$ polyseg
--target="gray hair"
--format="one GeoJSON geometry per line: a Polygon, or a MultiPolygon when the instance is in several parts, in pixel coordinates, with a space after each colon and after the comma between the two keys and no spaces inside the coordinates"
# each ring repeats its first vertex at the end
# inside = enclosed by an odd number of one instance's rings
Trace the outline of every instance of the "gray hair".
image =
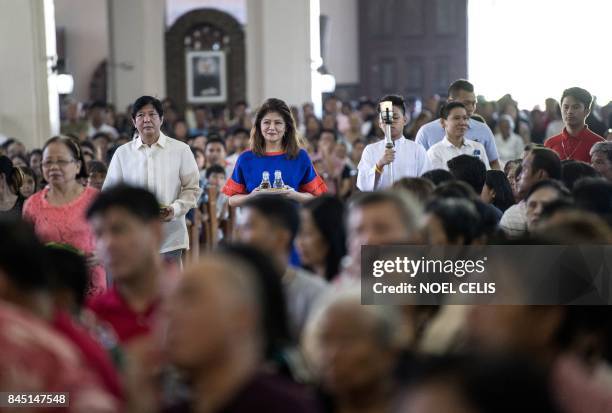
{"type": "Polygon", "coordinates": [[[589,153],[591,157],[592,155],[596,153],[602,153],[607,155],[608,160],[612,161],[612,142],[610,141],[605,141],[601,142],[598,142],[594,144],[591,148],[589,153]]]}

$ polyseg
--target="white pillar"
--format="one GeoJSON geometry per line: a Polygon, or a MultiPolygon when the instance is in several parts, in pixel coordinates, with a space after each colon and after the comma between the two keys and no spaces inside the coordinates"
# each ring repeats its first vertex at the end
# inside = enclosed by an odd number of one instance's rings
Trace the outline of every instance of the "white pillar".
{"type": "Polygon", "coordinates": [[[141,95],[150,95],[163,99],[166,93],[165,80],[165,0],[109,0],[110,63],[109,69],[110,91],[110,100],[116,105],[118,110],[122,110],[141,95]]]}
{"type": "Polygon", "coordinates": [[[313,100],[311,62],[311,0],[247,0],[247,22],[246,33],[247,55],[247,99],[254,108],[267,98],[274,97],[282,99],[290,105],[299,105],[313,100]]]}
{"type": "MultiPolygon", "coordinates": [[[[29,150],[40,147],[57,129],[59,120],[57,110],[57,94],[53,95],[49,93],[50,70],[51,62],[46,56],[55,56],[55,50],[47,50],[46,25],[53,25],[53,16],[45,15],[54,10],[52,0],[0,0],[0,57],[0,129],[0,133],[18,139],[24,143],[29,150]],[[50,99],[54,99],[53,116],[53,129],[51,120],[50,99]]],[[[53,39],[49,39],[49,46],[54,48],[54,33],[53,39]]]]}

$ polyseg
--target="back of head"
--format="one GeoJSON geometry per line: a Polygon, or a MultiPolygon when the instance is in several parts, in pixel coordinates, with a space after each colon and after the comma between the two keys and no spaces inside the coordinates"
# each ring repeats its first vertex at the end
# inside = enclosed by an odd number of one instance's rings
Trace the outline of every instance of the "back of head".
{"type": "MultiPolygon", "coordinates": [[[[77,308],[81,308],[84,304],[87,293],[91,287],[89,279],[88,271],[84,257],[73,251],[67,249],[54,246],[47,246],[45,249],[45,269],[48,275],[50,284],[50,288],[53,292],[58,293],[68,292],[77,308]]],[[[74,309],[66,309],[71,311],[74,309]]]]}
{"type": "MultiPolygon", "coordinates": [[[[595,244],[599,245],[612,243],[612,232],[607,222],[595,214],[590,212],[574,209],[570,207],[566,207],[543,219],[541,224],[536,228],[536,235],[540,237],[547,242],[552,244],[567,245],[572,245],[595,244]]],[[[542,215],[544,218],[544,211],[542,215]]]]}
{"type": "Polygon", "coordinates": [[[250,199],[243,204],[243,208],[251,208],[256,211],[272,225],[283,229],[289,231],[290,235],[290,241],[289,246],[293,243],[299,227],[299,217],[296,205],[292,202],[282,197],[274,195],[260,195],[250,199]]]}
{"type": "Polygon", "coordinates": [[[599,177],[600,175],[592,166],[584,162],[575,160],[562,161],[561,181],[562,180],[566,187],[572,190],[575,182],[582,178],[589,177],[599,177]]]}
{"type": "Polygon", "coordinates": [[[326,278],[329,280],[339,273],[341,260],[346,254],[346,230],[344,224],[344,214],[345,216],[344,204],[338,198],[328,195],[325,195],[314,198],[303,205],[304,209],[310,211],[311,216],[317,228],[327,242],[328,248],[326,260],[326,278]]]}
{"type": "Polygon", "coordinates": [[[451,159],[446,163],[450,171],[456,179],[466,182],[474,189],[477,194],[481,194],[486,178],[486,167],[480,159],[474,156],[464,154],[451,159]]]}
{"type": "Polygon", "coordinates": [[[407,191],[409,193],[416,199],[423,204],[428,202],[434,191],[435,187],[433,183],[428,179],[420,177],[404,177],[397,181],[393,184],[393,188],[407,191]]]}
{"type": "Polygon", "coordinates": [[[460,355],[428,356],[416,359],[412,364],[412,369],[404,374],[403,380],[407,388],[401,400],[401,411],[414,411],[417,402],[420,407],[424,401],[427,411],[467,411],[475,413],[513,413],[518,411],[546,413],[560,413],[552,394],[546,371],[531,361],[514,356],[494,357],[472,354],[460,355]]]}
{"type": "Polygon", "coordinates": [[[441,184],[434,190],[434,197],[439,198],[461,198],[470,200],[474,200],[478,199],[478,195],[470,185],[465,182],[456,180],[451,180],[453,181],[448,181],[441,184]]]}
{"type": "Polygon", "coordinates": [[[590,150],[590,156],[592,156],[596,153],[600,153],[604,154],[607,158],[608,160],[612,162],[612,142],[610,141],[605,141],[601,142],[598,142],[593,145],[590,150]]]}
{"type": "Polygon", "coordinates": [[[584,178],[575,183],[572,193],[576,207],[598,214],[609,223],[612,223],[612,183],[602,178],[584,178]]]}
{"type": "Polygon", "coordinates": [[[144,189],[123,184],[120,184],[100,193],[87,210],[87,218],[90,219],[98,215],[103,215],[109,210],[115,208],[120,208],[125,210],[142,221],[147,222],[155,221],[159,220],[159,204],[155,196],[150,192],[144,189]]]}
{"type": "Polygon", "coordinates": [[[533,156],[532,171],[536,172],[541,170],[546,172],[549,179],[561,179],[561,161],[557,153],[550,149],[546,148],[534,148],[529,152],[533,156]]]}
{"type": "Polygon", "coordinates": [[[429,180],[436,186],[440,185],[441,183],[449,181],[454,180],[454,176],[449,171],[442,169],[434,169],[424,173],[421,177],[429,180]]]}
{"type": "Polygon", "coordinates": [[[456,198],[444,198],[437,199],[429,203],[426,208],[426,212],[435,216],[440,220],[448,241],[454,243],[461,241],[461,245],[468,245],[472,243],[478,235],[482,234],[482,225],[480,216],[473,202],[466,199],[456,198]]]}
{"type": "Polygon", "coordinates": [[[515,203],[511,185],[505,173],[498,170],[487,170],[486,175],[485,184],[495,192],[495,198],[492,203],[503,212],[515,203]]]}
{"type": "Polygon", "coordinates": [[[11,284],[19,290],[26,292],[42,290],[46,289],[48,281],[45,275],[43,266],[44,248],[37,238],[31,225],[19,219],[14,219],[0,216],[0,274],[6,276],[11,284]]]}

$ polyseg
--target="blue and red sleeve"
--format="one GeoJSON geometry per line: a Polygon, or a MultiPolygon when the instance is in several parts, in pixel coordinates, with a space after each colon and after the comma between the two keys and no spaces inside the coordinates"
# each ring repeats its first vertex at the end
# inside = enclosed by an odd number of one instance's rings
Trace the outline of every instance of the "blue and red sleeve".
{"type": "Polygon", "coordinates": [[[244,152],[237,160],[232,175],[226,182],[222,190],[223,193],[229,197],[234,195],[241,194],[248,194],[246,186],[246,182],[244,177],[243,166],[242,167],[244,152]]]}
{"type": "Polygon", "coordinates": [[[304,164],[304,168],[305,172],[298,189],[299,192],[303,192],[310,193],[315,196],[319,196],[327,192],[327,187],[325,183],[322,178],[318,175],[306,151],[301,150],[298,158],[300,162],[304,164]]]}

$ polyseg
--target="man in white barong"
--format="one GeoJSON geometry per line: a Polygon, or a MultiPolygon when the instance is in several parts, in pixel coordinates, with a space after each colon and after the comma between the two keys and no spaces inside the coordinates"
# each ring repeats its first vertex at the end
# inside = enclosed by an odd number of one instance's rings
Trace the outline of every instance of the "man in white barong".
{"type": "MultiPolygon", "coordinates": [[[[404,137],[403,132],[404,127],[408,122],[404,100],[401,96],[393,95],[387,95],[380,100],[378,108],[380,114],[380,102],[391,101],[393,106],[393,115],[391,127],[391,137],[394,144],[394,148],[386,148],[385,140],[370,144],[364,149],[363,154],[358,166],[357,187],[362,191],[373,191],[391,187],[394,182],[406,177],[418,177],[432,168],[424,147],[404,137]],[[390,168],[394,168],[392,174],[390,168]]],[[[384,130],[384,125],[379,117],[380,127],[384,130]]]]}

